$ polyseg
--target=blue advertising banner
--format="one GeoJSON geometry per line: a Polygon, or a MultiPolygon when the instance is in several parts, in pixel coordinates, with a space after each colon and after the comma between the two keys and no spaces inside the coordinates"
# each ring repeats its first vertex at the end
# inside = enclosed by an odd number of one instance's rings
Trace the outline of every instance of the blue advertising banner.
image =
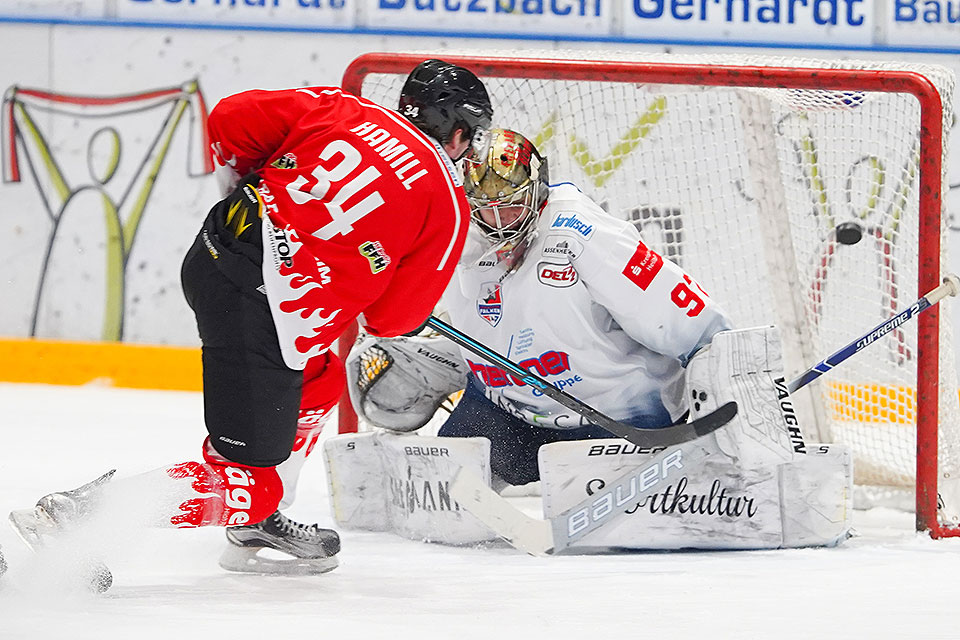
{"type": "Polygon", "coordinates": [[[872,2],[861,0],[631,0],[623,20],[624,35],[650,39],[676,39],[724,42],[762,42],[767,43],[869,46],[873,42],[875,21],[872,2]]]}
{"type": "Polygon", "coordinates": [[[5,16],[26,18],[75,19],[103,19],[108,13],[108,4],[111,0],[5,0],[0,6],[0,14],[5,16]]]}
{"type": "Polygon", "coordinates": [[[353,0],[117,0],[115,17],[121,21],[178,23],[229,24],[246,24],[273,27],[293,26],[306,28],[315,27],[350,28],[354,26],[356,13],[353,0]]]}
{"type": "Polygon", "coordinates": [[[898,46],[929,46],[939,44],[955,48],[960,46],[960,0],[891,0],[892,5],[887,17],[886,30],[886,44],[898,46]]]}
{"type": "Polygon", "coordinates": [[[320,31],[374,34],[400,34],[595,42],[741,46],[960,53],[960,0],[3,0],[0,4],[0,22],[44,22],[123,26],[128,24],[231,29],[320,31]]]}
{"type": "Polygon", "coordinates": [[[364,3],[367,25],[372,28],[411,29],[436,31],[465,32],[594,36],[609,36],[612,26],[613,0],[360,0],[364,3]]]}

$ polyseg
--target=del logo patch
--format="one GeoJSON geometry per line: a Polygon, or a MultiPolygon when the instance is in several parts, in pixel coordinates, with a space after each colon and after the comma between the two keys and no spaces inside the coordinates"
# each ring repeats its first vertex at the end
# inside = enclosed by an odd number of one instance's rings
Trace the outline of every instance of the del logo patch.
{"type": "Polygon", "coordinates": [[[554,287],[561,288],[569,287],[575,284],[579,281],[579,277],[573,266],[568,264],[565,265],[546,262],[540,262],[537,267],[538,280],[543,284],[554,287]]]}
{"type": "Polygon", "coordinates": [[[501,285],[498,283],[485,283],[481,285],[480,294],[477,303],[478,314],[492,326],[496,326],[499,322],[502,316],[502,308],[501,285]]]}
{"type": "Polygon", "coordinates": [[[646,290],[663,265],[663,258],[658,254],[650,249],[640,240],[637,249],[627,264],[622,272],[626,277],[643,290],[646,290]]]}
{"type": "Polygon", "coordinates": [[[376,274],[384,270],[390,264],[391,260],[383,248],[380,242],[376,241],[366,241],[357,248],[361,254],[369,260],[372,273],[376,274]]]}

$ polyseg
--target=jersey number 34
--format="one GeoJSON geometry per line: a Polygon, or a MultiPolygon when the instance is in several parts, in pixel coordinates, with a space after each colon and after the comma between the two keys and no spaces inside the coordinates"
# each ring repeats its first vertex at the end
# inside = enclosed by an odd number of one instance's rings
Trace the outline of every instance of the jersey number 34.
{"type": "Polygon", "coordinates": [[[319,165],[310,173],[316,182],[309,190],[302,189],[310,182],[306,176],[299,175],[285,187],[290,197],[297,204],[305,204],[313,200],[322,201],[332,220],[311,234],[321,240],[328,240],[338,234],[345,235],[352,231],[354,223],[384,204],[384,200],[378,191],[372,190],[364,197],[344,210],[344,203],[349,199],[371,185],[382,174],[374,167],[368,167],[347,181],[348,177],[360,166],[362,159],[361,153],[345,140],[334,140],[327,145],[319,155],[320,160],[326,161],[339,154],[340,160],[328,168],[319,165]],[[338,185],[335,196],[329,200],[324,199],[334,184],[338,185]]]}

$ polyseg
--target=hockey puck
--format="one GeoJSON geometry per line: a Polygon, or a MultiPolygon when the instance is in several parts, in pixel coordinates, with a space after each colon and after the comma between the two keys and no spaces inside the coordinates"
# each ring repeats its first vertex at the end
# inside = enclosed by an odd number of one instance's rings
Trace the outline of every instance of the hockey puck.
{"type": "Polygon", "coordinates": [[[841,244],[848,245],[852,245],[856,244],[861,240],[863,229],[859,223],[851,221],[847,221],[836,226],[835,231],[836,240],[841,244]]]}

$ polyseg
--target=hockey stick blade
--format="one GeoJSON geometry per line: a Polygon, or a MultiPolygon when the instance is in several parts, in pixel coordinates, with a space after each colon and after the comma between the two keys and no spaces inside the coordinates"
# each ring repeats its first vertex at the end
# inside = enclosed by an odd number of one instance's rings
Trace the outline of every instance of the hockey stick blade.
{"type": "Polygon", "coordinates": [[[659,428],[640,428],[610,420],[606,424],[601,421],[597,421],[598,425],[632,443],[642,447],[666,447],[681,444],[709,434],[728,423],[736,416],[738,409],[736,402],[730,401],[711,412],[689,422],[675,424],[659,428]]]}
{"type": "Polygon", "coordinates": [[[450,485],[450,496],[465,509],[510,545],[533,556],[544,556],[553,546],[553,538],[551,522],[529,517],[517,509],[474,474],[461,468],[450,485]]]}
{"type": "MultiPolygon", "coordinates": [[[[632,426],[633,432],[630,436],[639,433],[647,446],[660,447],[668,447],[690,441],[713,432],[729,422],[737,415],[737,403],[732,401],[721,405],[709,413],[688,422],[683,422],[658,429],[640,429],[632,426]]],[[[622,436],[634,444],[639,444],[626,435],[622,436]]]]}
{"type": "Polygon", "coordinates": [[[661,428],[641,428],[615,420],[566,393],[540,377],[435,317],[431,316],[426,324],[442,335],[477,355],[493,363],[567,408],[578,413],[589,421],[613,434],[641,447],[655,447],[670,446],[689,441],[710,433],[730,421],[737,413],[736,402],[729,402],[711,413],[689,422],[666,426],[661,428]]]}

